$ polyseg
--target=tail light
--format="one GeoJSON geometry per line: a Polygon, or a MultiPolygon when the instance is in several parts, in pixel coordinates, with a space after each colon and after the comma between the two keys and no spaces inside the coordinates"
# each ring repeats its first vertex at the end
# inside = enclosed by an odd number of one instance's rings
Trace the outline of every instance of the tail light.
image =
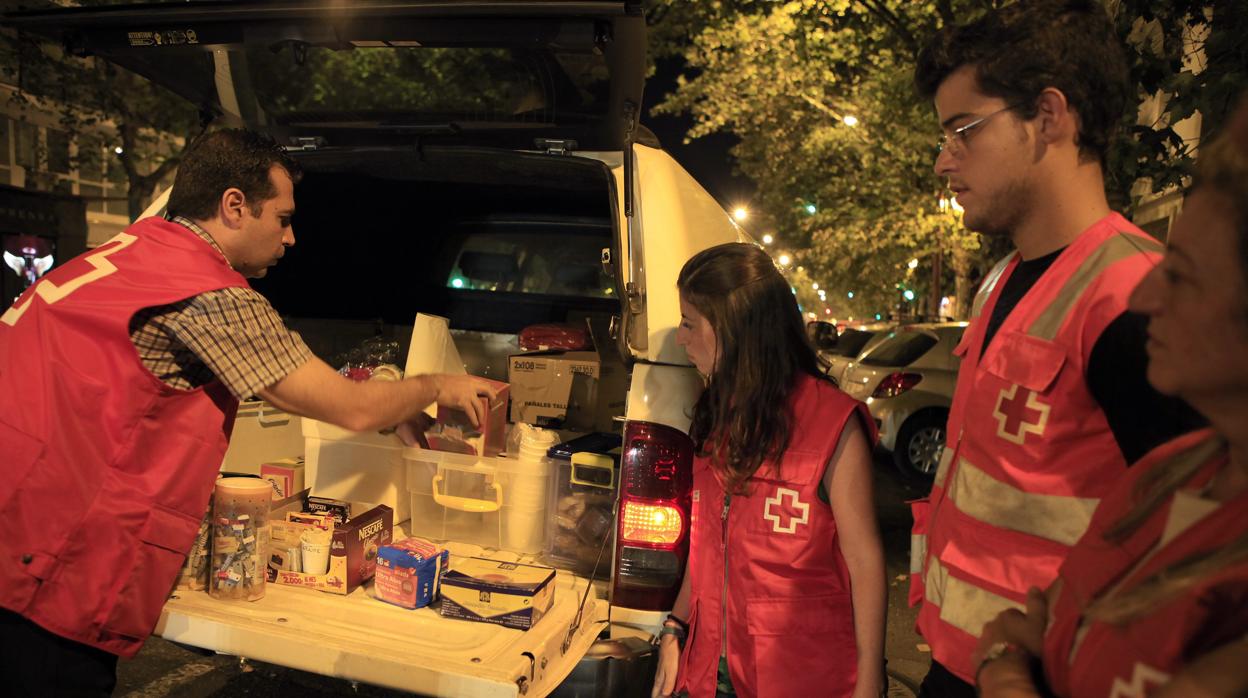
{"type": "Polygon", "coordinates": [[[872,394],[871,398],[893,398],[906,392],[922,381],[922,375],[915,373],[896,372],[889,375],[883,379],[872,394]]]}
{"type": "Polygon", "coordinates": [[[619,521],[617,534],[615,575],[612,596],[613,605],[642,610],[667,610],[673,604],[678,591],[688,551],[693,450],[692,442],[686,434],[670,427],[646,422],[630,421],[625,428],[622,452],[619,521]]]}
{"type": "Polygon", "coordinates": [[[677,543],[684,532],[684,517],[678,507],[660,502],[651,503],[639,500],[631,500],[623,502],[621,532],[623,538],[631,541],[670,545],[677,543]]]}

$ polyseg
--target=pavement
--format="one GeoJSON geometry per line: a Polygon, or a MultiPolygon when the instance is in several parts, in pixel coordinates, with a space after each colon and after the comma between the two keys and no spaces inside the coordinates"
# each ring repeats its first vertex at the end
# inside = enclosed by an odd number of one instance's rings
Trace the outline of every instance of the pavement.
{"type": "MultiPolygon", "coordinates": [[[[169,696],[196,698],[236,696],[296,696],[310,698],[349,695],[385,697],[413,695],[405,693],[261,663],[181,646],[153,636],[134,660],[120,662],[115,697],[158,698],[169,696]]],[[[886,654],[889,669],[903,680],[916,686],[926,672],[930,659],[926,646],[913,630],[917,612],[907,606],[909,557],[910,515],[906,501],[923,496],[928,487],[904,479],[886,456],[876,458],[876,504],[885,550],[889,597],[887,621],[886,654]]],[[[890,687],[890,696],[913,696],[914,692],[905,690],[896,681],[890,687]]]]}

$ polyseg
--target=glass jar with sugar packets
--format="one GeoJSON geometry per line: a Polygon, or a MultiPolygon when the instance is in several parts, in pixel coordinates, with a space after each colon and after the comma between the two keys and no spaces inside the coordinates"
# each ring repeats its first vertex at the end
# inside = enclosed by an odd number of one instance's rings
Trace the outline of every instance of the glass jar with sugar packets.
{"type": "Polygon", "coordinates": [[[212,511],[212,551],[209,569],[209,594],[215,598],[234,599],[254,601],[263,597],[265,592],[265,571],[262,559],[269,542],[268,516],[272,490],[268,482],[259,478],[235,477],[218,479],[214,493],[212,511]]]}

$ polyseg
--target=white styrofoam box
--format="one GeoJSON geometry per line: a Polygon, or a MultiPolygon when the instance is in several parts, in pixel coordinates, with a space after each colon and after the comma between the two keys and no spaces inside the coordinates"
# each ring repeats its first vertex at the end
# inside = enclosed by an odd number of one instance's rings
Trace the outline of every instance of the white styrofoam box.
{"type": "Polygon", "coordinates": [[[404,445],[395,433],[354,432],[304,417],[302,429],[305,443],[305,480],[311,495],[339,499],[368,507],[383,504],[393,508],[395,524],[408,520],[410,503],[407,489],[407,468],[402,456],[404,445]]]}
{"type": "Polygon", "coordinates": [[[410,530],[412,535],[444,541],[451,541],[523,553],[540,553],[545,543],[550,492],[549,481],[554,464],[548,458],[534,463],[506,456],[487,457],[407,447],[402,454],[407,466],[407,485],[410,496],[410,530]]]}
{"type": "Polygon", "coordinates": [[[222,471],[259,475],[261,464],[304,455],[305,443],[300,429],[299,418],[261,400],[241,402],[236,416],[229,447],[226,452],[221,467],[222,471]]]}

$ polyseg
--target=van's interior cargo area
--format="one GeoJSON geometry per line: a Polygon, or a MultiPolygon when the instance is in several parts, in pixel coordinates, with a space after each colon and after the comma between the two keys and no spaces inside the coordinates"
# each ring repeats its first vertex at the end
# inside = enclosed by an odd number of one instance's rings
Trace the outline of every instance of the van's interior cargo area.
{"type": "Polygon", "coordinates": [[[380,335],[399,342],[404,356],[417,312],[448,317],[468,371],[506,381],[506,356],[518,350],[514,335],[528,325],[551,322],[583,323],[590,317],[603,326],[620,310],[618,278],[602,261],[604,250],[618,260],[614,183],[609,169],[601,162],[578,157],[414,146],[408,148],[330,149],[295,153],[305,173],[296,189],[295,244],[265,278],[252,281],[319,356],[332,364],[364,338],[380,335]]]}

